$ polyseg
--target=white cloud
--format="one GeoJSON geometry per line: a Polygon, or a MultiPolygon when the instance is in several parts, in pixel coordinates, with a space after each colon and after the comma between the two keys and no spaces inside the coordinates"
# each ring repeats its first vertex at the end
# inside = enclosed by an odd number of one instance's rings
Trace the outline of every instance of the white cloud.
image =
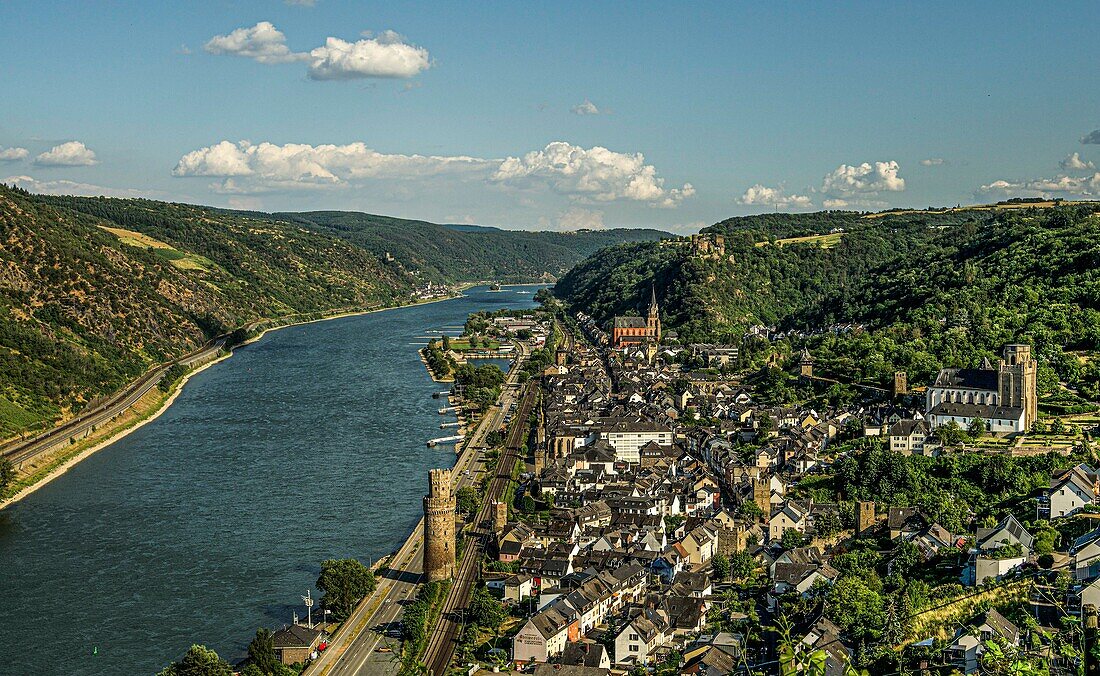
{"type": "Polygon", "coordinates": [[[19,147],[10,147],[5,149],[0,149],[0,161],[7,162],[22,160],[28,157],[29,153],[27,149],[19,147]]]}
{"type": "Polygon", "coordinates": [[[1028,197],[1086,196],[1090,197],[1100,195],[1100,171],[1091,176],[1075,177],[1064,175],[1053,177],[1019,181],[998,180],[988,184],[980,186],[977,191],[977,195],[994,195],[1028,197]]]}
{"type": "Polygon", "coordinates": [[[843,209],[847,208],[851,205],[847,200],[841,199],[827,199],[823,201],[823,207],[826,209],[843,209]]]}
{"type": "Polygon", "coordinates": [[[835,198],[864,194],[874,195],[880,192],[897,192],[905,190],[905,180],[898,175],[900,165],[895,161],[869,163],[865,162],[859,165],[849,165],[843,164],[825,176],[821,191],[835,198]]]}
{"type": "Polygon", "coordinates": [[[945,163],[944,159],[940,158],[929,158],[923,159],[919,163],[923,166],[939,166],[945,163]]]}
{"type": "Polygon", "coordinates": [[[98,164],[95,153],[86,147],[84,143],[76,141],[70,141],[53,147],[49,150],[38,155],[35,160],[35,164],[42,166],[89,166],[98,164]]]}
{"type": "Polygon", "coordinates": [[[584,209],[580,207],[574,206],[563,212],[558,214],[557,225],[557,229],[562,230],[599,229],[604,228],[604,215],[602,211],[584,209]]]}
{"type": "Polygon", "coordinates": [[[212,54],[225,54],[239,56],[253,59],[260,63],[273,64],[304,60],[308,55],[292,52],[286,44],[286,36],[268,21],[260,21],[255,26],[238,28],[226,35],[218,35],[209,40],[204,46],[205,51],[212,54]]]}
{"type": "Polygon", "coordinates": [[[285,4],[289,6],[314,7],[316,3],[316,0],[284,0],[285,4]]]}
{"type": "Polygon", "coordinates": [[[286,45],[286,36],[269,21],[260,21],[255,26],[238,28],[226,35],[218,35],[208,41],[204,47],[208,53],[241,56],[266,64],[301,62],[308,63],[308,76],[315,80],[339,80],[369,78],[407,78],[415,75],[432,66],[430,56],[426,49],[408,44],[402,36],[393,31],[383,31],[377,34],[364,32],[364,39],[352,42],[329,36],[324,45],[307,52],[294,52],[286,45]]]}
{"type": "Polygon", "coordinates": [[[812,207],[811,197],[794,194],[788,195],[781,186],[777,188],[767,187],[759,183],[749,187],[737,201],[739,204],[746,205],[768,206],[779,208],[794,208],[803,209],[812,207]]]}
{"type": "Polygon", "coordinates": [[[317,80],[337,80],[367,78],[405,78],[413,76],[432,66],[427,49],[407,44],[399,34],[387,31],[374,38],[367,38],[352,43],[333,37],[327,38],[325,46],[314,49],[309,53],[309,78],[317,80]]]}
{"type": "Polygon", "coordinates": [[[371,181],[444,179],[525,188],[532,195],[539,190],[552,192],[582,203],[601,203],[615,201],[639,202],[658,207],[673,207],[696,192],[690,183],[678,188],[666,188],[653,166],[645,164],[642,154],[621,154],[599,147],[586,149],[563,142],[550,143],[546,148],[503,160],[464,156],[435,156],[380,153],[359,142],[342,145],[277,144],[226,140],[188,153],[181,157],[172,173],[178,177],[211,177],[221,179],[212,189],[225,194],[258,194],[268,192],[331,189],[365,184],[371,181]]]}
{"type": "Polygon", "coordinates": [[[571,110],[574,114],[582,116],[587,115],[597,115],[602,112],[594,103],[587,99],[586,98],[583,102],[572,107],[571,110]]]}
{"type": "Polygon", "coordinates": [[[220,191],[235,193],[264,192],[277,189],[342,186],[363,179],[411,178],[448,174],[479,173],[484,178],[500,161],[463,156],[429,156],[379,153],[360,142],[343,145],[276,144],[223,141],[183,155],[173,171],[174,176],[208,176],[228,179],[220,185],[220,191]]]}
{"type": "Polygon", "coordinates": [[[1060,161],[1059,165],[1062,169],[1067,171],[1080,170],[1085,170],[1094,169],[1095,167],[1094,163],[1090,161],[1083,161],[1078,152],[1075,152],[1060,161]]]}
{"type": "Polygon", "coordinates": [[[493,181],[519,187],[549,186],[554,192],[584,201],[603,202],[622,200],[644,202],[655,206],[671,208],[696,193],[691,183],[679,188],[665,189],[663,178],[657,176],[655,167],[646,164],[641,153],[627,154],[615,152],[599,146],[588,149],[561,141],[556,141],[539,150],[529,152],[521,157],[510,157],[502,162],[492,177],[493,181]]]}
{"type": "Polygon", "coordinates": [[[26,175],[18,175],[0,179],[0,183],[17,186],[33,193],[58,195],[96,196],[131,198],[143,197],[148,198],[164,197],[160,194],[142,190],[113,188],[65,180],[58,180],[42,181],[26,175]]]}

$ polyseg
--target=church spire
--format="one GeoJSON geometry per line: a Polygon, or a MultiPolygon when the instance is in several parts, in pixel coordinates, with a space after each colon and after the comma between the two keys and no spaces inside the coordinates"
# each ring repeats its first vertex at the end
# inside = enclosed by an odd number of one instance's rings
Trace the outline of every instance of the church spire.
{"type": "Polygon", "coordinates": [[[655,290],[655,285],[651,283],[651,301],[649,307],[649,316],[654,317],[658,316],[658,305],[655,290]]]}

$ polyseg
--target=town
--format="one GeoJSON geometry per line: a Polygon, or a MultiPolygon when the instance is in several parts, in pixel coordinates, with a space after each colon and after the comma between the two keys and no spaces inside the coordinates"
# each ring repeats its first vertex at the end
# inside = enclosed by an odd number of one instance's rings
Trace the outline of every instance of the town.
{"type": "MultiPolygon", "coordinates": [[[[470,317],[465,333],[434,361],[461,361],[470,343],[518,345],[517,365],[498,389],[503,400],[485,409],[454,470],[431,470],[422,525],[410,539],[409,570],[421,575],[398,595],[406,610],[366,614],[360,638],[344,636],[350,647],[366,635],[368,655],[348,648],[371,673],[471,673],[506,670],[577,676],[612,674],[974,673],[1036,662],[1052,673],[1073,673],[1090,662],[1100,595],[1100,482],[1090,441],[1100,421],[1094,412],[1059,416],[1040,411],[1036,363],[1028,345],[1006,344],[1001,359],[976,369],[944,368],[932,382],[912,386],[900,371],[890,391],[869,387],[842,406],[825,397],[841,374],[818,373],[811,353],[768,354],[761,369],[743,369],[743,345],[680,344],[662,328],[657,290],[638,316],[618,316],[604,328],[544,293],[542,310],[470,317]],[[774,404],[776,382],[808,396],[794,403],[774,404]]],[[[330,649],[309,673],[338,673],[347,659],[330,649]]],[[[313,651],[326,637],[316,628],[303,648],[313,651]]],[[[758,327],[744,339],[767,342],[771,329],[758,327]]]]}

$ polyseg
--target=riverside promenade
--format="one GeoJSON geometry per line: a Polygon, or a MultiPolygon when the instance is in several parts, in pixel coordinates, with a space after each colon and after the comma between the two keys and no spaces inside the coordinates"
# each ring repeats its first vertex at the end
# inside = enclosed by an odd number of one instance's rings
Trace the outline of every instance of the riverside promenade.
{"type": "MultiPolygon", "coordinates": [[[[421,519],[396,554],[377,571],[378,585],[375,591],[361,602],[331,638],[328,649],[303,672],[303,676],[340,676],[384,674],[396,674],[400,668],[399,639],[388,637],[387,632],[400,628],[402,603],[414,599],[421,581],[423,560],[423,519],[421,519]]],[[[487,434],[500,427],[505,413],[516,401],[519,367],[530,353],[528,347],[520,342],[516,361],[507,376],[500,400],[487,411],[465,443],[452,470],[456,490],[468,486],[475,486],[484,467],[483,451],[487,434]]]]}

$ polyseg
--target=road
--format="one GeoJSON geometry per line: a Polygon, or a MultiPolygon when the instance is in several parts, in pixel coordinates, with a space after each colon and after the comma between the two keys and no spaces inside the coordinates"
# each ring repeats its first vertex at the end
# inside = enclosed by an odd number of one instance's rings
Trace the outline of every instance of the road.
{"type": "MultiPolygon", "coordinates": [[[[11,460],[17,466],[39,454],[54,449],[59,444],[73,438],[83,438],[94,429],[112,420],[130,408],[148,392],[159,384],[167,370],[176,362],[162,365],[150,371],[102,404],[80,415],[29,440],[14,443],[3,449],[2,456],[11,460]]],[[[211,344],[179,360],[179,363],[189,365],[214,355],[224,347],[226,340],[223,336],[211,344]]]]}
{"type": "Polygon", "coordinates": [[[505,449],[498,462],[496,475],[491,482],[478,512],[454,580],[444,603],[440,617],[429,638],[423,661],[427,666],[429,675],[440,676],[448,673],[450,664],[462,626],[461,612],[467,606],[472,588],[480,575],[481,561],[488,544],[492,530],[492,503],[500,498],[507,483],[511,480],[512,470],[529,429],[526,422],[533,408],[538,389],[530,383],[526,388],[515,417],[517,424],[513,426],[506,441],[505,449]]]}
{"type": "MultiPolygon", "coordinates": [[[[347,676],[362,674],[396,673],[399,669],[399,653],[400,641],[394,630],[400,629],[400,618],[404,603],[413,600],[419,588],[422,572],[423,519],[379,576],[379,582],[375,592],[361,603],[330,640],[328,649],[303,672],[304,676],[347,676]],[[394,637],[387,637],[386,632],[394,632],[394,637]],[[378,652],[389,648],[393,652],[378,652]]],[[[500,401],[487,412],[464,445],[463,450],[452,470],[456,489],[475,485],[484,466],[482,453],[488,433],[499,428],[517,396],[516,385],[519,373],[518,366],[510,370],[500,401]]],[[[520,343],[518,359],[521,364],[529,352],[527,346],[520,343]]]]}

